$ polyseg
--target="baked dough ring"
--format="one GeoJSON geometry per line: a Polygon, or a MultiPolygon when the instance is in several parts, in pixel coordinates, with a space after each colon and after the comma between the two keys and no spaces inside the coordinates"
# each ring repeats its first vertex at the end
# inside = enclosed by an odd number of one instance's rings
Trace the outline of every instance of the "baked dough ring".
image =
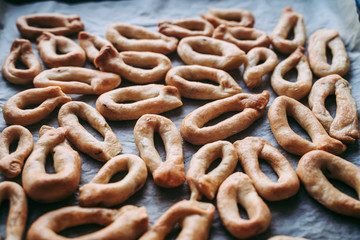
{"type": "Polygon", "coordinates": [[[185,37],[194,36],[207,36],[211,37],[214,30],[214,28],[212,24],[205,20],[198,18],[187,18],[182,20],[170,21],[171,20],[160,21],[158,24],[159,32],[167,36],[179,38],[180,39],[185,37]]]}
{"type": "Polygon", "coordinates": [[[65,138],[68,131],[64,128],[55,128],[43,125],[41,128],[39,134],[39,139],[35,144],[32,152],[25,163],[22,175],[22,184],[27,195],[31,198],[36,201],[49,203],[50,202],[56,202],[66,198],[75,192],[80,182],[81,168],[81,160],[77,151],[73,150],[65,138]],[[45,168],[46,158],[51,151],[53,157],[55,173],[47,174],[45,168]]]}
{"type": "Polygon", "coordinates": [[[236,151],[234,147],[230,142],[226,141],[218,141],[211,143],[207,144],[202,147],[192,156],[186,178],[191,191],[191,200],[200,200],[202,194],[206,196],[210,200],[214,199],[216,193],[220,185],[226,178],[232,174],[235,169],[238,160],[236,151]],[[210,167],[211,163],[221,157],[221,161],[217,167],[213,169],[208,173],[206,175],[206,170],[210,167]]]}
{"type": "Polygon", "coordinates": [[[187,98],[208,100],[219,99],[231,96],[242,92],[241,88],[232,77],[231,75],[226,72],[222,70],[198,65],[186,65],[184,66],[178,66],[171,69],[167,74],[165,80],[167,85],[171,85],[176,87],[179,91],[182,96],[187,98]],[[212,84],[207,83],[203,83],[199,81],[192,81],[195,80],[204,80],[204,79],[208,80],[213,81],[220,84],[216,86],[212,84]]]}
{"type": "Polygon", "coordinates": [[[98,55],[101,48],[107,45],[112,45],[108,40],[93,34],[87,33],[89,32],[85,32],[81,31],[83,32],[79,32],[78,36],[79,42],[80,47],[84,50],[89,61],[94,62],[94,60],[98,55]]]}
{"type": "Polygon", "coordinates": [[[279,63],[275,68],[271,77],[271,85],[275,92],[279,95],[285,95],[292,98],[298,100],[306,96],[310,92],[312,85],[312,78],[313,76],[307,58],[304,53],[305,53],[305,48],[299,46],[291,55],[284,60],[279,63]],[[284,75],[293,68],[296,68],[297,72],[297,82],[291,82],[284,79],[284,75]]]}
{"type": "Polygon", "coordinates": [[[33,137],[30,131],[26,128],[19,125],[14,125],[7,127],[1,132],[0,137],[0,170],[3,175],[8,178],[13,178],[17,176],[21,173],[23,165],[25,160],[31,152],[33,148],[33,137]],[[10,154],[10,145],[17,141],[17,147],[15,151],[10,154]]]}
{"type": "Polygon", "coordinates": [[[144,114],[136,123],[134,129],[134,134],[135,142],[141,158],[143,159],[147,167],[152,174],[155,184],[156,184],[162,187],[170,188],[182,185],[185,181],[185,170],[183,156],[182,143],[180,134],[177,128],[171,120],[160,115],[148,114],[144,114]],[[158,132],[161,137],[164,144],[166,155],[166,159],[164,163],[155,147],[154,140],[154,132],[158,132]]]}
{"type": "Polygon", "coordinates": [[[360,168],[357,166],[339,157],[326,152],[317,150],[318,151],[312,151],[304,155],[299,161],[297,169],[297,173],[309,194],[320,203],[332,211],[342,214],[355,217],[360,218],[360,200],[349,196],[335,188],[328,180],[325,176],[340,180],[354,189],[360,198],[360,168]]]}
{"type": "Polygon", "coordinates": [[[200,14],[201,17],[208,21],[216,27],[221,24],[224,24],[229,27],[236,27],[240,26],[247,27],[251,27],[255,24],[255,19],[253,15],[249,10],[243,9],[234,9],[236,8],[231,9],[209,8],[207,14],[200,14]]]}
{"type": "Polygon", "coordinates": [[[53,86],[55,87],[37,88],[33,88],[25,90],[16,94],[8,99],[5,103],[2,110],[5,121],[9,124],[18,124],[24,126],[33,124],[38,122],[42,120],[48,116],[57,106],[71,101],[71,98],[67,96],[62,92],[60,87],[53,86]],[[31,105],[38,105],[37,107],[30,109],[24,109],[25,107],[31,105]]]}
{"type": "Polygon", "coordinates": [[[150,83],[158,81],[164,79],[166,74],[171,68],[171,60],[163,54],[151,52],[147,52],[127,51],[119,53],[117,51],[113,46],[107,45],[101,49],[99,55],[95,58],[94,62],[95,66],[99,68],[103,71],[112,72],[120,75],[133,83],[142,84],[150,83]]]}
{"type": "Polygon", "coordinates": [[[111,159],[104,165],[90,182],[80,187],[79,204],[82,206],[94,206],[100,204],[106,207],[110,207],[122,203],[143,187],[147,178],[147,169],[143,160],[137,156],[132,154],[122,154],[111,159]],[[127,171],[126,176],[118,182],[110,183],[109,184],[110,178],[120,171],[127,171]]]}
{"type": "Polygon", "coordinates": [[[32,50],[31,42],[29,40],[21,39],[15,39],[11,47],[9,55],[6,58],[2,66],[2,73],[5,78],[10,82],[16,84],[26,84],[31,83],[35,76],[41,72],[42,68],[39,60],[32,50]],[[16,67],[17,62],[23,63],[27,68],[25,69],[21,69],[16,67]]]}
{"type": "Polygon", "coordinates": [[[285,157],[267,141],[258,137],[246,137],[245,139],[236,141],[234,144],[240,163],[245,173],[252,179],[254,186],[259,194],[265,199],[269,201],[277,201],[289,198],[297,193],[300,186],[298,178],[295,171],[285,157]],[[259,159],[264,159],[270,164],[278,176],[277,182],[270,180],[268,176],[262,172],[260,168],[259,159]]]}
{"type": "Polygon", "coordinates": [[[296,100],[285,96],[280,96],[275,99],[269,108],[268,115],[270,126],[273,133],[279,144],[288,152],[298,155],[302,155],[313,150],[324,150],[336,154],[340,154],[346,150],[346,146],[336,139],[330,137],[310,109],[305,106],[296,100]],[[290,127],[287,119],[287,115],[293,117],[308,134],[313,142],[304,139],[293,131],[290,127]]]}
{"type": "Polygon", "coordinates": [[[231,43],[224,41],[208,37],[202,36],[196,36],[194,37],[187,37],[180,40],[177,50],[178,54],[184,63],[191,65],[195,64],[205,66],[216,68],[224,70],[230,70],[240,67],[246,60],[246,54],[235,45],[231,43]]]}
{"type": "Polygon", "coordinates": [[[263,200],[259,196],[256,191],[250,178],[245,173],[237,172],[229,176],[220,186],[217,197],[217,208],[222,222],[226,229],[234,236],[239,239],[244,239],[262,233],[269,227],[271,219],[271,214],[269,209],[263,200]],[[246,211],[249,219],[241,219],[238,208],[239,203],[246,211]]]}
{"type": "Polygon", "coordinates": [[[145,232],[148,226],[148,215],[145,207],[138,207],[130,205],[126,205],[118,209],[94,208],[83,208],[76,206],[65,207],[46,213],[36,220],[31,226],[28,232],[27,237],[28,240],[93,240],[103,239],[104,240],[116,240],[120,239],[125,240],[135,240],[144,232],[145,232]],[[98,231],[78,237],[69,238],[59,235],[58,233],[68,228],[87,224],[97,224],[105,227],[98,231]]]}
{"type": "Polygon", "coordinates": [[[269,100],[269,91],[264,91],[260,94],[251,94],[241,93],[227,98],[214,101],[206,104],[196,109],[185,117],[181,123],[180,130],[182,137],[187,141],[195,145],[200,145],[224,139],[233,135],[245,129],[264,114],[265,108],[269,100]],[[233,111],[242,111],[212,126],[203,127],[207,122],[219,116],[224,113],[233,111]]]}
{"type": "Polygon", "coordinates": [[[33,82],[35,87],[59,86],[64,93],[73,94],[101,94],[106,92],[112,90],[120,85],[121,81],[120,75],[98,71],[92,69],[77,67],[60,67],[58,68],[53,68],[42,72],[36,76],[33,82]]]}
{"type": "Polygon", "coordinates": [[[338,74],[341,76],[345,75],[350,69],[350,62],[349,57],[347,53],[346,48],[337,30],[329,29],[319,29],[310,36],[308,46],[308,52],[309,60],[311,68],[315,75],[319,77],[323,77],[327,75],[334,74],[338,74]],[[327,61],[326,50],[328,48],[331,50],[332,58],[331,66],[327,61]]]}
{"type": "Polygon", "coordinates": [[[81,151],[87,154],[98,161],[107,161],[119,154],[122,150],[121,144],[116,135],[101,114],[93,107],[83,102],[73,101],[62,106],[59,111],[58,120],[61,127],[65,127],[69,132],[67,138],[81,151]],[[104,137],[104,141],[99,141],[84,128],[79,122],[79,118],[86,121],[104,137]]]}
{"type": "Polygon", "coordinates": [[[85,64],[86,56],[84,50],[75,42],[69,38],[62,36],[57,36],[48,32],[45,32],[37,38],[37,44],[38,42],[37,48],[40,54],[40,56],[44,63],[48,68],[53,68],[63,66],[82,66],[85,64]],[[60,52],[61,54],[56,53],[60,52]]]}
{"type": "Polygon", "coordinates": [[[113,120],[132,120],[140,118],[143,114],[157,114],[171,110],[176,108],[182,106],[181,97],[176,87],[170,86],[166,86],[158,84],[149,84],[142,86],[135,86],[125,87],[113,90],[101,95],[96,102],[96,108],[106,119],[113,120]],[[120,103],[127,101],[136,101],[132,103],[120,103]]]}

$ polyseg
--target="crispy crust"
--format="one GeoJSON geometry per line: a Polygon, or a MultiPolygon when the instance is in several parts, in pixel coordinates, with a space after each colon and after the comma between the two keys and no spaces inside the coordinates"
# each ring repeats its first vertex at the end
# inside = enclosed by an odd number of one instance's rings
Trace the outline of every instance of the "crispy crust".
{"type": "Polygon", "coordinates": [[[229,27],[236,27],[240,26],[247,27],[251,27],[253,26],[255,22],[255,18],[252,13],[248,10],[244,9],[227,9],[213,8],[209,8],[207,14],[200,14],[201,17],[208,21],[216,27],[221,24],[224,24],[229,27]]]}
{"type": "Polygon", "coordinates": [[[167,36],[175,37],[180,39],[185,37],[194,36],[207,36],[211,37],[214,30],[214,28],[212,24],[205,20],[198,18],[185,18],[187,19],[176,20],[178,21],[173,21],[169,20],[161,21],[158,24],[159,32],[167,36]]]}
{"type": "Polygon", "coordinates": [[[99,54],[101,48],[107,45],[112,45],[108,40],[93,34],[91,34],[87,32],[81,31],[83,32],[79,32],[78,36],[79,42],[80,47],[84,50],[89,61],[94,62],[94,60],[99,54]]]}

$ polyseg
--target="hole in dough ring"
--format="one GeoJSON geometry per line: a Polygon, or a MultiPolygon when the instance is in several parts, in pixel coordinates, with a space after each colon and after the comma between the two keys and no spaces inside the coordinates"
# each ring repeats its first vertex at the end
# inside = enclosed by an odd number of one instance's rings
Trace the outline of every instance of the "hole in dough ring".
{"type": "Polygon", "coordinates": [[[198,18],[187,18],[182,20],[172,21],[168,20],[162,21],[158,23],[159,32],[167,36],[175,37],[180,39],[185,37],[194,36],[207,36],[211,37],[214,30],[214,28],[212,24],[205,20],[198,18]]]}
{"type": "Polygon", "coordinates": [[[248,10],[244,9],[228,8],[230,9],[213,8],[209,8],[207,14],[200,14],[201,17],[206,20],[212,24],[216,27],[221,24],[224,24],[229,27],[236,27],[240,26],[247,27],[251,27],[253,26],[255,22],[255,18],[252,13],[248,10]]]}
{"type": "Polygon", "coordinates": [[[108,40],[93,34],[91,34],[87,32],[81,31],[83,32],[79,32],[78,36],[79,42],[80,47],[84,50],[89,61],[93,63],[95,58],[97,57],[101,48],[107,45],[112,45],[108,40]]]}

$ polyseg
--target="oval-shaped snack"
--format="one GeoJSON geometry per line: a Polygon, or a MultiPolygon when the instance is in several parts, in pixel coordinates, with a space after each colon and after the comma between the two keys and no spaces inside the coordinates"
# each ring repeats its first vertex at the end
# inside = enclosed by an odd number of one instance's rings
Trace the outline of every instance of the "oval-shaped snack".
{"type": "Polygon", "coordinates": [[[311,68],[315,75],[319,77],[323,77],[332,74],[338,74],[341,76],[345,75],[350,69],[350,62],[349,57],[347,53],[346,48],[337,30],[329,29],[319,29],[310,36],[308,46],[308,51],[309,61],[311,68]],[[331,64],[328,63],[327,58],[327,48],[331,49],[332,59],[331,64]]]}
{"type": "Polygon", "coordinates": [[[86,207],[90,206],[101,205],[106,207],[110,207],[122,203],[143,187],[147,178],[147,169],[143,160],[138,156],[131,154],[122,154],[111,159],[104,165],[90,182],[79,188],[80,193],[79,198],[79,204],[86,207]],[[119,181],[110,183],[111,177],[121,171],[128,171],[125,177],[119,181]]]}
{"type": "Polygon", "coordinates": [[[49,69],[42,72],[36,76],[33,82],[35,87],[40,88],[51,86],[59,86],[64,93],[71,94],[101,94],[109,91],[115,88],[120,85],[121,79],[119,75],[111,73],[103,72],[91,69],[79,67],[73,67],[62,67],[49,69]]]}
{"type": "Polygon", "coordinates": [[[28,240],[62,240],[66,239],[81,240],[97,239],[116,240],[120,239],[125,240],[134,240],[139,238],[141,234],[147,230],[148,224],[148,215],[145,207],[138,207],[131,205],[127,205],[118,209],[96,208],[84,208],[76,206],[64,207],[47,213],[38,218],[31,226],[28,232],[27,237],[28,240]],[[58,233],[68,228],[86,224],[97,224],[105,227],[100,230],[81,236],[73,238],[67,238],[59,234],[58,233]]]}
{"type": "Polygon", "coordinates": [[[124,23],[114,23],[109,25],[106,31],[106,38],[115,46],[117,50],[122,51],[147,51],[161,53],[166,55],[176,50],[178,42],[176,38],[167,36],[157,32],[153,32],[141,26],[128,24],[124,23]]]}
{"type": "Polygon", "coordinates": [[[171,85],[176,87],[179,91],[182,96],[187,98],[208,100],[219,99],[231,96],[241,92],[243,90],[241,88],[232,77],[231,75],[226,72],[222,70],[198,65],[186,65],[182,66],[177,66],[171,69],[167,74],[165,80],[167,85],[171,85]],[[195,80],[209,80],[219,84],[217,86],[209,83],[205,83],[195,80]]]}
{"type": "Polygon", "coordinates": [[[162,187],[170,188],[179,186],[185,182],[185,169],[183,157],[182,143],[180,134],[174,123],[169,119],[159,115],[149,114],[144,114],[136,123],[134,129],[134,134],[135,142],[141,158],[143,159],[147,167],[152,174],[155,184],[156,184],[162,187]],[[154,138],[154,132],[158,132],[161,137],[164,144],[166,155],[166,160],[163,162],[155,147],[154,138]]]}
{"type": "Polygon", "coordinates": [[[216,68],[224,70],[231,70],[237,68],[243,64],[246,60],[246,56],[244,52],[235,45],[231,43],[224,41],[208,37],[202,36],[195,36],[193,37],[187,37],[180,40],[177,50],[178,54],[184,63],[190,65],[194,64],[216,68]]]}
{"type": "Polygon", "coordinates": [[[268,240],[308,240],[310,239],[302,238],[294,237],[282,235],[278,235],[267,239],[268,240]]]}
{"type": "Polygon", "coordinates": [[[127,51],[119,53],[117,51],[113,46],[107,45],[101,49],[99,55],[95,58],[94,63],[96,67],[100,68],[101,71],[112,72],[120,75],[130,81],[139,84],[143,84],[155,82],[165,78],[166,73],[171,69],[171,62],[169,58],[162,54],[158,53],[151,52],[147,52],[127,51]]]}
{"type": "Polygon", "coordinates": [[[181,123],[180,130],[182,137],[187,141],[195,145],[200,145],[224,139],[233,135],[245,129],[264,114],[265,108],[269,100],[269,91],[264,91],[260,94],[252,94],[242,93],[229,97],[208,103],[196,109],[185,117],[181,123]],[[234,111],[240,112],[212,126],[203,126],[208,122],[224,113],[234,111]]]}
{"type": "Polygon", "coordinates": [[[39,60],[32,50],[31,41],[24,39],[15,39],[11,47],[9,55],[6,58],[2,66],[2,73],[5,78],[10,82],[16,84],[26,84],[31,83],[35,76],[41,72],[42,68],[39,60]],[[22,69],[17,67],[18,62],[21,62],[27,69],[22,69]]]}
{"type": "Polygon", "coordinates": [[[8,124],[16,124],[24,126],[33,124],[39,122],[45,118],[58,106],[71,101],[71,98],[67,96],[62,92],[60,87],[54,86],[43,88],[33,88],[25,90],[16,94],[8,99],[5,103],[2,110],[3,116],[5,120],[8,124]],[[34,108],[30,109],[25,109],[25,107],[32,105],[39,105],[34,108]]]}
{"type": "Polygon", "coordinates": [[[330,136],[335,138],[345,143],[353,144],[355,140],[360,138],[358,120],[358,114],[356,102],[351,93],[351,87],[347,80],[336,74],[331,74],[316,81],[309,95],[308,103],[310,107],[317,118],[321,123],[330,136]],[[328,96],[335,94],[337,109],[335,118],[332,117],[325,107],[325,100],[328,96]]]}
{"type": "Polygon", "coordinates": [[[214,28],[212,24],[205,20],[198,18],[185,18],[187,19],[175,20],[176,21],[167,20],[158,22],[158,24],[159,32],[167,36],[179,38],[180,39],[185,37],[194,36],[207,36],[211,37],[214,30],[214,28]]]}
{"type": "Polygon", "coordinates": [[[82,66],[85,64],[86,56],[84,50],[75,42],[71,39],[63,36],[57,36],[48,32],[45,32],[37,38],[37,44],[38,42],[37,48],[40,54],[40,56],[44,63],[48,68],[53,68],[63,66],[82,66]],[[60,52],[60,54],[57,53],[60,52]]]}
{"type": "Polygon", "coordinates": [[[298,100],[306,96],[310,92],[312,85],[312,72],[309,65],[307,58],[304,53],[305,53],[305,48],[299,46],[291,55],[284,60],[279,63],[275,68],[271,77],[271,85],[275,92],[279,95],[284,95],[298,100]],[[284,79],[284,75],[293,68],[296,68],[297,72],[297,78],[296,82],[291,82],[284,79]]]}
{"type": "Polygon", "coordinates": [[[230,142],[226,141],[218,141],[211,143],[207,144],[202,147],[192,156],[186,178],[191,191],[191,200],[200,200],[202,194],[206,196],[210,200],[214,199],[216,193],[220,185],[228,176],[232,174],[236,166],[238,158],[236,151],[234,147],[230,142]],[[221,158],[221,162],[216,167],[206,174],[206,170],[210,167],[211,163],[220,158],[221,158]]]}
{"type": "Polygon", "coordinates": [[[157,84],[147,84],[149,85],[124,87],[110,91],[101,95],[96,102],[96,108],[106,119],[113,120],[132,120],[140,118],[143,114],[157,114],[171,110],[176,108],[182,106],[181,97],[176,87],[157,84]],[[136,102],[124,103],[127,101],[134,101],[136,102]]]}
{"type": "Polygon", "coordinates": [[[107,161],[119,154],[122,150],[121,144],[116,135],[101,114],[93,107],[83,102],[77,101],[72,101],[62,106],[59,111],[58,118],[60,126],[65,128],[69,131],[67,137],[71,143],[72,143],[81,151],[87,154],[91,157],[99,161],[107,161]],[[99,141],[84,128],[79,122],[79,118],[86,121],[104,137],[104,141],[99,141]]]}
{"type": "Polygon", "coordinates": [[[295,171],[285,157],[267,141],[258,137],[246,137],[245,139],[236,141],[234,144],[240,163],[245,173],[252,179],[254,187],[263,198],[269,201],[277,201],[289,198],[297,193],[300,186],[298,178],[295,171]],[[262,159],[268,162],[278,176],[278,180],[275,182],[270,179],[267,175],[262,172],[260,168],[259,159],[262,159]]]}
{"type": "Polygon", "coordinates": [[[208,21],[216,27],[221,24],[224,24],[229,27],[236,27],[240,26],[247,27],[251,27],[253,26],[255,22],[255,18],[252,13],[248,10],[244,9],[228,8],[229,9],[219,8],[209,8],[208,12],[205,14],[200,14],[201,17],[208,21]]]}
{"type": "Polygon", "coordinates": [[[326,131],[309,108],[308,108],[296,100],[286,96],[280,96],[275,99],[269,108],[268,115],[270,126],[273,133],[279,144],[288,152],[298,155],[303,155],[308,152],[314,150],[324,150],[336,154],[340,154],[346,150],[346,146],[338,140],[331,137],[326,133],[326,131]],[[308,134],[312,140],[311,142],[303,138],[294,132],[290,127],[287,118],[287,116],[293,117],[308,134]]]}
{"type": "Polygon", "coordinates": [[[245,173],[237,172],[229,176],[220,186],[217,196],[217,208],[222,222],[226,229],[235,237],[239,239],[244,239],[262,233],[269,227],[271,220],[271,214],[269,209],[265,202],[260,197],[257,193],[250,178],[245,173]],[[244,208],[248,215],[248,219],[241,218],[239,213],[238,204],[239,204],[244,208]]]}
{"type": "Polygon", "coordinates": [[[106,39],[98,36],[87,32],[81,31],[83,32],[79,32],[78,36],[79,42],[80,47],[84,50],[89,61],[94,62],[94,60],[98,55],[101,48],[107,45],[113,45],[106,39]]]}
{"type": "Polygon", "coordinates": [[[360,200],[352,197],[342,192],[336,188],[328,181],[327,177],[336,179],[343,182],[354,189],[360,197],[360,168],[352,163],[341,158],[324,151],[316,150],[317,151],[312,151],[304,155],[300,160],[296,171],[302,183],[304,184],[307,191],[314,199],[329,209],[335,212],[349,216],[360,218],[360,200]]]}

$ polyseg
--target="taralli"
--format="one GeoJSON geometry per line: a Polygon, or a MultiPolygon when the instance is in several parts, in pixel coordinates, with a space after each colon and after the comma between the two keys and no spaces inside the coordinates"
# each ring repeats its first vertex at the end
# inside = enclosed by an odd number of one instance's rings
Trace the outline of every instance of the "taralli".
{"type": "Polygon", "coordinates": [[[2,73],[5,78],[10,82],[16,84],[26,84],[31,83],[35,76],[41,72],[42,68],[39,60],[32,50],[31,42],[29,40],[21,39],[15,39],[11,47],[9,55],[6,58],[2,66],[2,73]],[[27,68],[25,69],[17,68],[18,62],[21,62],[27,68]]]}
{"type": "Polygon", "coordinates": [[[231,43],[224,41],[208,37],[202,36],[197,36],[193,37],[187,37],[180,40],[177,50],[178,55],[179,55],[183,62],[189,65],[193,64],[211,67],[224,70],[231,70],[237,68],[243,64],[246,60],[246,56],[244,52],[235,45],[231,43]]]}
{"type": "Polygon", "coordinates": [[[80,187],[79,204],[82,206],[92,206],[99,205],[110,207],[122,203],[144,186],[147,178],[147,169],[143,160],[137,156],[132,154],[122,154],[111,159],[104,165],[90,182],[80,187]],[[111,177],[121,171],[127,171],[126,176],[121,180],[117,182],[109,183],[111,177]]]}
{"type": "Polygon", "coordinates": [[[93,63],[95,58],[97,57],[101,48],[107,45],[112,45],[108,40],[100,37],[96,35],[88,33],[89,32],[79,32],[78,36],[79,42],[80,47],[84,50],[88,59],[89,60],[93,63]]]}
{"type": "Polygon", "coordinates": [[[269,91],[264,91],[260,94],[253,94],[241,93],[227,98],[214,101],[206,104],[196,109],[185,117],[181,123],[180,130],[182,137],[187,141],[195,145],[200,145],[224,139],[240,132],[245,129],[264,114],[265,108],[269,100],[269,91]],[[240,112],[212,126],[203,126],[208,122],[224,113],[234,111],[240,111],[240,112]]]}
{"type": "Polygon", "coordinates": [[[99,161],[107,161],[119,154],[122,150],[121,144],[116,135],[101,114],[93,107],[83,102],[73,101],[62,106],[59,111],[58,120],[60,125],[69,131],[67,138],[81,151],[87,154],[91,157],[99,161]],[[79,118],[86,121],[104,137],[104,141],[99,141],[84,128],[79,122],[79,118]]]}
{"type": "Polygon", "coordinates": [[[358,114],[356,102],[351,95],[351,86],[347,81],[337,74],[333,74],[322,78],[316,81],[309,95],[308,103],[310,107],[317,118],[321,123],[330,136],[335,138],[345,143],[354,143],[356,139],[360,139],[358,120],[358,114]],[[336,95],[336,102],[337,108],[335,120],[326,109],[325,105],[325,101],[328,96],[334,94],[336,95]]]}
{"type": "Polygon", "coordinates": [[[226,178],[232,174],[236,166],[238,159],[236,151],[234,147],[230,142],[224,141],[218,141],[211,143],[207,144],[202,147],[192,156],[186,178],[191,191],[191,200],[200,200],[202,194],[206,196],[210,200],[214,199],[216,193],[220,185],[226,178]],[[221,161],[217,167],[213,169],[208,173],[206,175],[206,170],[210,167],[211,163],[217,159],[221,157],[221,161]]]}
{"type": "Polygon", "coordinates": [[[323,77],[332,74],[338,74],[341,76],[345,75],[350,69],[350,62],[349,57],[347,53],[346,48],[337,30],[329,29],[319,29],[310,36],[308,46],[308,52],[309,60],[311,68],[315,75],[319,77],[323,77]],[[328,63],[327,58],[327,47],[331,50],[332,57],[331,64],[328,63]]]}
{"type": "Polygon", "coordinates": [[[185,65],[183,66],[178,66],[171,69],[167,74],[165,80],[167,85],[175,86],[183,97],[194,99],[203,99],[208,100],[225,98],[242,92],[242,89],[231,76],[231,75],[226,72],[222,70],[198,65],[185,65]],[[208,83],[204,83],[199,80],[206,80],[204,79],[212,81],[219,84],[218,86],[208,83]]]}
{"type": "Polygon", "coordinates": [[[214,28],[212,24],[205,20],[197,18],[187,18],[182,20],[172,21],[168,20],[162,21],[158,23],[159,32],[167,36],[179,38],[180,39],[185,37],[194,36],[207,36],[211,37],[214,30],[214,28]]]}
{"type": "Polygon", "coordinates": [[[310,239],[303,238],[293,237],[282,235],[278,235],[267,239],[268,240],[308,240],[310,239]]]}
{"type": "Polygon", "coordinates": [[[297,193],[300,186],[298,178],[295,171],[285,157],[267,141],[258,137],[246,137],[245,139],[236,141],[234,145],[241,165],[246,174],[252,179],[254,187],[263,198],[269,201],[277,201],[289,198],[297,193]],[[259,159],[264,159],[269,163],[276,173],[278,177],[277,182],[270,180],[268,176],[262,172],[260,168],[259,159]]]}
{"type": "Polygon", "coordinates": [[[161,240],[165,239],[167,234],[174,228],[176,224],[182,223],[182,229],[176,239],[181,240],[204,240],[208,239],[208,235],[215,212],[215,207],[210,203],[202,202],[191,200],[182,200],[169,208],[151,227],[147,232],[138,239],[141,240],[152,240],[154,239],[161,240]]]}
{"type": "Polygon", "coordinates": [[[312,85],[312,72],[309,65],[307,58],[304,53],[305,53],[305,48],[299,46],[291,55],[284,60],[279,63],[275,68],[271,77],[271,85],[275,92],[279,95],[284,95],[298,100],[306,96],[310,92],[312,85]],[[291,82],[284,79],[284,75],[288,72],[295,67],[297,71],[297,78],[296,82],[291,82]]]}
{"type": "Polygon", "coordinates": [[[33,137],[30,131],[24,127],[17,125],[13,125],[6,128],[1,132],[0,137],[0,170],[3,175],[8,178],[13,178],[17,176],[21,173],[23,165],[25,160],[31,152],[33,148],[33,137]],[[15,151],[10,153],[10,145],[17,141],[17,146],[15,151]]]}
{"type": "Polygon", "coordinates": [[[95,66],[99,68],[103,71],[116,73],[127,79],[129,81],[139,84],[143,84],[152,83],[164,79],[166,74],[171,68],[171,62],[169,58],[164,55],[159,53],[149,52],[126,51],[124,52],[118,53],[116,49],[112,46],[109,45],[102,48],[99,54],[94,61],[95,66]]]}
{"type": "Polygon", "coordinates": [[[34,148],[24,166],[22,177],[22,184],[27,195],[34,200],[41,202],[54,202],[62,200],[74,193],[78,186],[80,181],[81,167],[81,160],[77,151],[73,150],[65,138],[67,134],[67,130],[64,128],[55,128],[47,126],[42,126],[39,133],[39,140],[35,143],[34,148]],[[46,158],[51,151],[53,157],[55,173],[47,174],[45,168],[46,158]]]}
{"type": "Polygon", "coordinates": [[[269,208],[259,196],[256,191],[251,180],[247,175],[240,172],[236,172],[229,176],[220,186],[217,197],[217,208],[222,222],[226,229],[234,236],[239,239],[244,239],[262,233],[269,227],[271,220],[271,214],[269,208]],[[241,218],[239,213],[238,204],[239,204],[244,208],[248,215],[248,219],[241,218]]]}
{"type": "Polygon", "coordinates": [[[274,70],[278,62],[278,57],[271,49],[263,47],[257,47],[252,49],[247,53],[247,57],[248,61],[245,63],[243,77],[244,81],[246,85],[249,89],[253,89],[261,85],[263,76],[268,73],[274,70]],[[262,60],[263,62],[259,64],[262,60]]]}
{"type": "Polygon", "coordinates": [[[67,96],[62,92],[60,87],[52,86],[54,87],[38,88],[33,88],[25,90],[16,94],[6,101],[4,105],[2,110],[3,116],[5,120],[8,124],[18,124],[24,126],[33,124],[39,122],[45,118],[58,106],[71,101],[71,98],[67,96]],[[25,107],[32,105],[38,105],[37,107],[30,109],[25,109],[25,107]]]}
{"type": "Polygon", "coordinates": [[[122,51],[148,51],[160,53],[164,54],[168,54],[175,51],[178,43],[177,39],[173,37],[169,37],[160,33],[150,31],[144,27],[140,26],[123,23],[114,23],[109,25],[106,31],[106,38],[115,46],[117,50],[122,51]]]}
{"type": "Polygon", "coordinates": [[[228,9],[210,8],[207,13],[208,14],[200,14],[201,17],[208,21],[216,27],[221,24],[224,24],[229,27],[236,27],[240,26],[247,27],[251,27],[255,24],[255,19],[253,15],[249,10],[243,9],[228,9]]]}
{"type": "Polygon", "coordinates": [[[37,44],[38,42],[37,48],[40,54],[40,56],[44,63],[48,68],[53,68],[63,66],[82,66],[85,64],[86,56],[84,50],[75,42],[69,38],[62,36],[57,36],[48,32],[45,32],[37,38],[37,44]]]}
{"type": "Polygon", "coordinates": [[[49,32],[53,34],[60,35],[68,35],[79,32],[84,29],[84,25],[81,21],[80,17],[76,15],[65,15],[57,13],[38,13],[36,14],[31,14],[22,16],[17,19],[16,24],[19,31],[23,36],[27,38],[34,39],[40,35],[44,32],[49,32]]]}
{"type": "Polygon", "coordinates": [[[125,240],[134,240],[141,236],[142,233],[145,232],[148,226],[148,215],[145,207],[138,207],[130,205],[126,205],[118,209],[94,208],[84,208],[76,206],[65,207],[46,213],[36,220],[31,226],[28,232],[27,237],[28,240],[81,240],[96,240],[100,239],[107,240],[116,240],[120,239],[125,240]],[[77,237],[71,238],[64,237],[58,233],[68,228],[88,224],[96,224],[105,227],[98,231],[77,237]]]}
{"type": "Polygon", "coordinates": [[[310,195],[320,203],[329,209],[335,212],[349,216],[360,218],[360,200],[352,197],[340,191],[331,184],[326,177],[337,179],[343,182],[354,189],[360,197],[360,168],[352,163],[332,154],[318,150],[316,151],[312,151],[303,156],[300,160],[297,169],[297,173],[301,181],[310,195]]]}
{"type": "Polygon", "coordinates": [[[150,84],[142,86],[133,86],[116,89],[103,94],[96,100],[96,108],[106,119],[113,120],[132,120],[140,118],[143,114],[159,114],[182,106],[181,97],[176,87],[157,84],[150,84]],[[136,101],[134,102],[126,103],[126,101],[136,101]]]}
{"type": "Polygon", "coordinates": [[[180,134],[174,123],[169,119],[159,115],[147,114],[141,117],[136,123],[134,129],[134,139],[141,158],[143,159],[147,167],[152,174],[155,184],[156,184],[162,187],[170,188],[182,185],[185,181],[185,169],[183,157],[182,143],[180,134]],[[166,155],[166,160],[163,162],[154,145],[154,132],[158,132],[161,137],[164,144],[166,155]]]}
{"type": "Polygon", "coordinates": [[[116,74],[98,71],[92,69],[77,67],[61,67],[57,68],[53,68],[42,72],[36,76],[33,82],[35,87],[40,88],[51,86],[59,86],[64,93],[71,94],[101,94],[112,90],[120,85],[121,81],[120,76],[116,74]]]}
{"type": "Polygon", "coordinates": [[[305,42],[306,38],[306,31],[304,21],[302,15],[295,12],[289,7],[285,7],[282,13],[278,23],[272,32],[270,38],[271,42],[275,49],[284,54],[289,54],[296,50],[299,46],[303,46],[305,42]],[[293,37],[289,36],[291,31],[293,33],[293,37]]]}
{"type": "Polygon", "coordinates": [[[288,152],[298,155],[303,155],[308,152],[314,150],[324,150],[336,154],[340,154],[346,150],[346,146],[338,140],[331,137],[326,133],[326,131],[309,108],[308,108],[296,100],[286,96],[280,96],[275,99],[271,105],[268,112],[268,116],[271,129],[278,143],[288,152]],[[308,134],[312,140],[312,143],[294,132],[290,127],[287,119],[287,115],[293,117],[308,134]]]}

